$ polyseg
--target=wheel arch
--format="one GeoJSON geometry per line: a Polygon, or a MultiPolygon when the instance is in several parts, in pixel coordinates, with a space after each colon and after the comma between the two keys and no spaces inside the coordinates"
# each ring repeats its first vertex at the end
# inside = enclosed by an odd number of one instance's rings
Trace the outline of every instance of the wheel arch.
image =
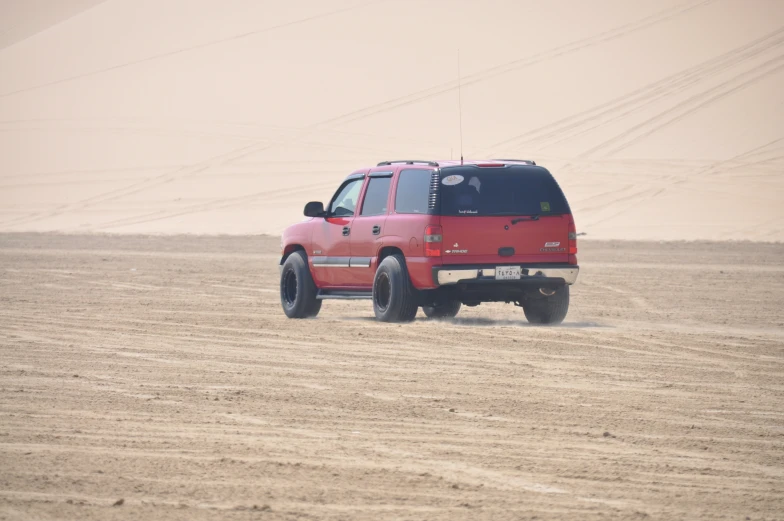
{"type": "Polygon", "coordinates": [[[405,255],[399,247],[395,246],[384,246],[379,250],[377,260],[379,266],[386,257],[397,254],[401,255],[405,260],[405,255]]]}
{"type": "Polygon", "coordinates": [[[295,243],[285,246],[279,264],[282,266],[290,255],[296,251],[302,251],[307,259],[307,252],[304,247],[300,244],[295,243]]]}

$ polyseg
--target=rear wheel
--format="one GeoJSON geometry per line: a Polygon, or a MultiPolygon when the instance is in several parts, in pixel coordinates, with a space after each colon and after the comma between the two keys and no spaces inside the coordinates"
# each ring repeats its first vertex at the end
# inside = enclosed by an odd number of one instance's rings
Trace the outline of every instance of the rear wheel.
{"type": "Polygon", "coordinates": [[[320,310],[323,301],[316,299],[317,290],[308,267],[306,254],[302,251],[295,251],[288,256],[281,271],[280,286],[280,292],[281,304],[286,315],[290,318],[307,318],[316,316],[320,310]]]}
{"type": "Polygon", "coordinates": [[[376,272],[374,279],[372,297],[375,316],[379,320],[385,322],[408,322],[414,319],[418,310],[415,294],[408,275],[404,258],[401,254],[394,254],[383,259],[376,272]]]}
{"type": "Polygon", "coordinates": [[[560,324],[565,318],[567,314],[569,305],[569,286],[565,285],[556,289],[552,295],[540,298],[531,299],[524,302],[522,306],[526,317],[529,322],[533,324],[560,324]]]}
{"type": "Polygon", "coordinates": [[[430,318],[452,318],[456,316],[461,308],[461,301],[447,301],[447,302],[432,306],[423,306],[422,308],[425,315],[430,318]]]}

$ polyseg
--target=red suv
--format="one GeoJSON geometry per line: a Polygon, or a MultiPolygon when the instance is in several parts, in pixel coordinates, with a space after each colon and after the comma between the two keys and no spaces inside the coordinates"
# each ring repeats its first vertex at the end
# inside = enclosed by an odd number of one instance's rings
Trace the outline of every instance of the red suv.
{"type": "Polygon", "coordinates": [[[549,171],[529,160],[458,161],[403,161],[383,161],[375,167],[356,170],[343,181],[325,209],[321,202],[309,202],[303,210],[307,220],[287,227],[282,236],[280,268],[280,297],[284,312],[292,319],[317,316],[324,299],[371,299],[376,317],[383,322],[413,321],[420,306],[428,317],[455,317],[462,305],[475,306],[483,302],[511,302],[522,307],[529,323],[558,324],[566,317],[569,303],[569,286],[575,283],[578,273],[575,223],[565,196],[549,171]]]}

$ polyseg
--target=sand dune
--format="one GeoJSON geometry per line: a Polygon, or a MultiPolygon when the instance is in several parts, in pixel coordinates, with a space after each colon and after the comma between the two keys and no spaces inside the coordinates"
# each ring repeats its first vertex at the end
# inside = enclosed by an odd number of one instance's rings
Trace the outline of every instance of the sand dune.
{"type": "Polygon", "coordinates": [[[248,0],[10,0],[0,3],[0,412],[0,519],[56,518],[245,519],[376,519],[383,517],[446,519],[770,519],[782,510],[782,245],[720,241],[784,241],[784,2],[777,0],[294,0],[283,2],[248,0]],[[460,155],[457,49],[461,56],[464,154],[469,158],[530,157],[554,171],[588,240],[581,247],[581,274],[562,328],[529,327],[518,308],[499,304],[465,307],[454,321],[417,320],[404,326],[377,323],[368,302],[328,301],[317,320],[289,322],[279,308],[277,237],[285,225],[301,219],[305,201],[328,198],[346,174],[359,166],[406,157],[446,159],[460,155]],[[703,240],[689,245],[650,240],[703,240]]]}
{"type": "Polygon", "coordinates": [[[466,157],[527,157],[551,168],[568,194],[580,229],[589,238],[642,239],[784,240],[784,97],[784,3],[775,0],[627,1],[484,2],[332,1],[303,0],[285,3],[241,1],[93,2],[69,0],[57,10],[15,9],[0,30],[0,145],[0,231],[42,230],[137,233],[276,233],[299,217],[306,200],[327,199],[343,176],[356,167],[398,157],[447,158],[459,155],[457,48],[461,54],[464,149],[466,157]]]}
{"type": "Polygon", "coordinates": [[[81,13],[86,10],[104,0],[69,0],[65,1],[43,0],[4,0],[0,5],[0,49],[23,40],[81,13]]]}

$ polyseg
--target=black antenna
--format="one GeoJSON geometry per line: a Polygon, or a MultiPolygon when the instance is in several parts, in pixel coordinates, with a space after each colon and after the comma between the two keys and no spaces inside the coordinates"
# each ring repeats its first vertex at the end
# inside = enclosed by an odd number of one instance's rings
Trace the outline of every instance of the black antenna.
{"type": "Polygon", "coordinates": [[[459,107],[460,129],[460,152],[461,166],[463,163],[463,145],[462,122],[462,111],[461,88],[460,60],[460,52],[458,48],[458,85],[459,107]]]}

